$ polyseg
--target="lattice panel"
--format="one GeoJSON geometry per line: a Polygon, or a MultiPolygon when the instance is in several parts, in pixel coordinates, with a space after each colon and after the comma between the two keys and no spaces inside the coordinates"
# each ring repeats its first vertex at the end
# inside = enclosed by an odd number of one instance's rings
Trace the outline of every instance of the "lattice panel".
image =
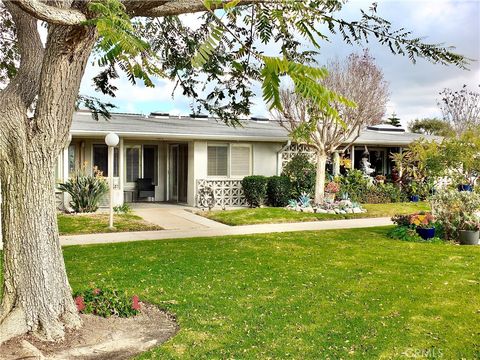
{"type": "MultiPolygon", "coordinates": [[[[316,165],[316,161],[315,150],[311,146],[304,144],[299,144],[293,143],[282,152],[281,164],[282,168],[297,154],[304,154],[308,156],[310,162],[316,165]]],[[[331,163],[331,159],[327,159],[327,163],[331,163]]]]}
{"type": "Polygon", "coordinates": [[[299,154],[303,154],[307,155],[309,159],[312,163],[316,163],[316,159],[314,150],[309,146],[305,144],[300,144],[292,143],[291,145],[282,152],[282,170],[286,163],[288,163],[295,155],[299,154]]]}
{"type": "MultiPolygon", "coordinates": [[[[199,194],[201,189],[207,187],[211,188],[213,191],[215,203],[215,206],[222,207],[235,207],[246,206],[247,204],[243,191],[241,184],[241,180],[235,179],[237,180],[227,179],[221,180],[199,179],[197,182],[197,194],[199,194]]],[[[197,199],[197,207],[201,203],[200,199],[197,199]]]]}

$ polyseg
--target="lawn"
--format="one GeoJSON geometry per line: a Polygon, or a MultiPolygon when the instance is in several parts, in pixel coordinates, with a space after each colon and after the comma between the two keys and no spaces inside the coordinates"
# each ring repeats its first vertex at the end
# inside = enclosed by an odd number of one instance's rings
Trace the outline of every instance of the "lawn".
{"type": "Polygon", "coordinates": [[[95,233],[120,232],[131,231],[138,231],[161,230],[162,228],[156,225],[147,222],[138,216],[130,214],[114,214],[114,230],[109,229],[109,214],[93,214],[71,215],[60,214],[57,216],[60,235],[86,234],[95,233]]]}
{"type": "Polygon", "coordinates": [[[465,247],[441,244],[411,243],[387,239],[386,228],[364,229],[187,239],[65,247],[64,252],[73,291],[90,286],[107,286],[127,290],[130,295],[137,294],[144,300],[157,304],[175,314],[181,327],[179,333],[164,345],[142,355],[138,359],[287,359],[406,358],[421,354],[434,354],[428,358],[460,358],[471,359],[480,357],[480,247],[465,247]]]}
{"type": "Polygon", "coordinates": [[[407,203],[371,204],[362,205],[368,212],[357,214],[319,214],[298,212],[281,208],[273,208],[267,207],[263,208],[230,210],[221,210],[205,212],[199,212],[199,214],[210,219],[232,226],[253,224],[270,223],[300,222],[303,221],[316,221],[342,219],[378,217],[390,217],[396,214],[407,214],[430,209],[429,204],[425,202],[409,202],[407,203]]]}

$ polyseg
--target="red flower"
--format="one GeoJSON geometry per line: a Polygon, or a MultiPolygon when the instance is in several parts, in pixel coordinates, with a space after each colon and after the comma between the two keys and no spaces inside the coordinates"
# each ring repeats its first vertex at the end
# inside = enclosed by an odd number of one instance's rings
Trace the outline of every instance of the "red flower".
{"type": "Polygon", "coordinates": [[[75,303],[78,311],[81,312],[85,309],[85,307],[84,298],[81,296],[77,296],[75,299],[75,303]]]}
{"type": "Polygon", "coordinates": [[[135,294],[132,298],[132,309],[137,310],[137,311],[140,310],[141,306],[139,302],[139,297],[136,295],[135,294]]]}

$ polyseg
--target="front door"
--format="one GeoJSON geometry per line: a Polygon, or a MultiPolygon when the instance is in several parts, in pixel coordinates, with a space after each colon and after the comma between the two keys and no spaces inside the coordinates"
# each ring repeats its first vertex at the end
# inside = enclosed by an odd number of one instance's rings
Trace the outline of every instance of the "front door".
{"type": "Polygon", "coordinates": [[[187,192],[188,170],[188,144],[171,144],[169,147],[169,201],[180,203],[187,203],[187,192]]]}

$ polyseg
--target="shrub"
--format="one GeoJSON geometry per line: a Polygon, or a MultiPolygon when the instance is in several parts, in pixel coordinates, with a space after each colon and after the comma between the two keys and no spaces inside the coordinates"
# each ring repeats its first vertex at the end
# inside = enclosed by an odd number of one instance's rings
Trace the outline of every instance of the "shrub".
{"type": "Polygon", "coordinates": [[[447,240],[452,240],[458,238],[458,232],[465,222],[471,219],[480,209],[480,194],[471,192],[460,192],[456,190],[444,189],[431,197],[431,202],[432,210],[439,223],[443,229],[444,235],[447,240]]]}
{"type": "Polygon", "coordinates": [[[312,194],[314,191],[316,175],[316,170],[315,165],[310,162],[306,154],[297,154],[285,165],[283,170],[282,175],[288,177],[291,183],[292,187],[292,193],[291,195],[295,198],[299,197],[303,193],[312,194]]]}
{"type": "Polygon", "coordinates": [[[269,205],[276,207],[283,207],[287,205],[291,197],[291,184],[289,178],[285,176],[273,176],[268,178],[267,189],[267,197],[269,205]]]}
{"type": "Polygon", "coordinates": [[[95,169],[93,175],[87,175],[84,170],[77,171],[72,178],[71,178],[65,183],[58,184],[60,190],[68,193],[71,197],[70,205],[76,213],[95,212],[98,208],[99,200],[108,192],[108,185],[105,179],[99,171],[95,169]]]}
{"type": "Polygon", "coordinates": [[[116,290],[93,288],[82,291],[76,292],[73,296],[79,312],[85,314],[92,314],[103,317],[117,316],[125,318],[133,316],[139,313],[141,307],[138,296],[129,297],[127,295],[116,290]]]}
{"type": "Polygon", "coordinates": [[[267,190],[267,182],[268,178],[264,176],[254,175],[252,176],[248,176],[244,178],[241,183],[247,202],[251,207],[256,207],[260,206],[265,202],[267,190]]]}
{"type": "Polygon", "coordinates": [[[132,212],[133,211],[131,207],[128,203],[124,203],[121,205],[113,207],[114,212],[118,214],[128,214],[132,212]]]}
{"type": "Polygon", "coordinates": [[[368,179],[364,176],[363,172],[359,170],[348,170],[346,175],[339,177],[341,190],[342,198],[348,196],[349,199],[355,202],[364,203],[365,197],[369,187],[369,183],[368,179]]]}

